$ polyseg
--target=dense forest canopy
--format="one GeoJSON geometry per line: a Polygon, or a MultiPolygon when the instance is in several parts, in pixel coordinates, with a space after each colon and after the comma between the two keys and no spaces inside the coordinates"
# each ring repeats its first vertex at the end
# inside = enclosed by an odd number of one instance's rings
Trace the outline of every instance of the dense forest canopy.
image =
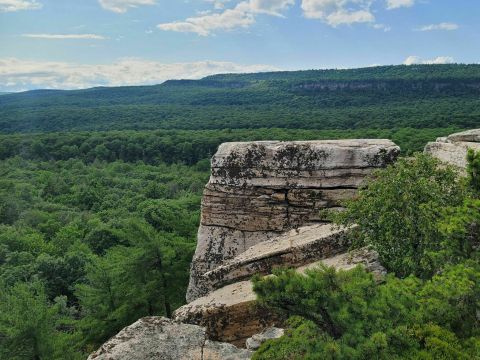
{"type": "Polygon", "coordinates": [[[220,75],[197,80],[168,81],[161,85],[132,87],[100,88],[70,91],[42,90],[0,96],[0,133],[85,130],[166,129],[201,130],[208,129],[252,129],[269,127],[299,129],[362,129],[369,128],[386,129],[410,127],[415,128],[434,128],[454,126],[464,128],[477,127],[480,123],[480,65],[417,65],[413,66],[393,66],[346,70],[323,70],[235,75],[220,75]]]}
{"type": "Polygon", "coordinates": [[[476,64],[451,64],[429,65],[415,64],[417,65],[383,66],[374,66],[365,68],[349,69],[314,70],[269,72],[246,74],[222,74],[205,77],[205,79],[214,80],[242,80],[246,81],[261,80],[376,80],[403,80],[414,79],[418,80],[437,79],[478,79],[480,76],[480,65],[476,64]]]}

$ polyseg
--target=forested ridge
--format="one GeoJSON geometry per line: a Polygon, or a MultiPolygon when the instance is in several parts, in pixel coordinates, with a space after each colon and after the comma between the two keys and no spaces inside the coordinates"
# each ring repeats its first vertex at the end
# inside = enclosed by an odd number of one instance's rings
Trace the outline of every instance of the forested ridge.
{"type": "Polygon", "coordinates": [[[480,83],[480,65],[421,65],[417,66],[393,66],[346,70],[322,70],[234,75],[220,75],[198,80],[168,81],[161,85],[132,87],[98,88],[71,91],[41,90],[0,96],[0,133],[87,130],[109,130],[182,129],[186,130],[263,128],[267,127],[323,130],[376,128],[385,129],[410,127],[415,128],[429,128],[454,126],[465,128],[478,126],[480,121],[479,99],[480,83]]]}
{"type": "MultiPolygon", "coordinates": [[[[390,138],[402,147],[402,154],[410,156],[431,140],[467,128],[480,127],[480,65],[422,65],[374,67],[363,69],[216,75],[199,80],[170,81],[154,86],[99,88],[71,91],[41,90],[0,96],[0,359],[83,359],[103,341],[144,315],[168,315],[183,303],[199,220],[201,192],[209,177],[209,159],[221,143],[229,141],[338,139],[343,138],[390,138]]],[[[410,167],[417,171],[406,178],[389,168],[391,184],[399,184],[400,193],[413,194],[417,184],[419,197],[388,202],[392,189],[377,188],[377,193],[384,193],[385,207],[376,205],[366,192],[359,204],[366,207],[367,214],[351,203],[350,218],[335,219],[347,223],[358,215],[373,222],[364,224],[366,230],[381,229],[375,207],[384,214],[406,210],[411,217],[398,217],[397,229],[414,229],[407,239],[427,244],[425,257],[411,259],[412,249],[405,244],[409,262],[400,266],[386,252],[383,257],[391,261],[392,277],[382,289],[360,270],[347,274],[312,275],[312,281],[322,284],[327,277],[342,285],[328,293],[331,298],[353,299],[363,307],[370,304],[382,318],[367,329],[356,316],[376,316],[346,307],[332,314],[343,321],[345,338],[329,338],[320,325],[298,318],[298,309],[290,310],[290,337],[260,349],[259,358],[278,358],[278,348],[289,358],[291,349],[301,349],[305,355],[325,348],[340,359],[360,358],[365,355],[381,358],[420,358],[424,359],[472,357],[479,348],[478,325],[470,315],[479,300],[478,268],[469,261],[476,256],[469,241],[478,240],[478,190],[472,176],[469,183],[448,173],[440,189],[422,168],[432,164],[426,160],[418,160],[417,166],[403,164],[400,171],[410,167]],[[439,282],[446,285],[460,281],[466,285],[450,298],[444,297],[454,286],[435,294],[432,287],[439,282]],[[432,357],[422,346],[428,342],[445,345],[445,357],[432,357]],[[405,320],[389,333],[384,327],[399,319],[389,316],[398,305],[405,320]],[[424,301],[446,313],[443,323],[422,307],[424,301]],[[437,237],[461,244],[452,249],[431,246],[437,237]],[[452,304],[465,299],[465,306],[458,316],[467,320],[461,329],[452,304]],[[359,353],[353,353],[348,339],[358,336],[359,353]],[[435,266],[443,262],[452,266],[444,271],[435,266]],[[445,205],[445,212],[428,211],[445,205]],[[394,355],[402,347],[410,353],[394,355]],[[428,194],[440,195],[436,203],[428,194]],[[413,212],[418,206],[426,213],[413,212]],[[417,327],[423,321],[429,326],[417,327]],[[425,219],[433,219],[430,227],[425,219]]],[[[286,290],[277,284],[264,284],[257,280],[261,301],[278,312],[274,299],[286,290]],[[262,286],[271,287],[270,297],[261,295],[262,286]]],[[[282,272],[279,277],[299,290],[310,285],[282,272]]],[[[304,297],[311,306],[315,301],[308,292],[304,297]]],[[[385,239],[385,243],[399,243],[395,237],[385,239]]],[[[480,160],[472,155],[472,165],[480,160]]]]}

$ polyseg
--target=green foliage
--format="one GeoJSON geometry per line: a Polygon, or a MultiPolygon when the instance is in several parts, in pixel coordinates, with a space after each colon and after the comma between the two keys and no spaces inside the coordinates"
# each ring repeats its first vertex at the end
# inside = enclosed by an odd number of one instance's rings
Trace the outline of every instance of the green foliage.
{"type": "Polygon", "coordinates": [[[71,321],[65,313],[66,307],[61,305],[63,299],[59,298],[57,303],[50,303],[40,282],[32,283],[19,283],[12,287],[7,287],[2,283],[0,287],[0,335],[0,358],[13,360],[40,359],[78,359],[85,358],[74,347],[76,342],[75,335],[66,330],[70,327],[71,321]]]}
{"type": "Polygon", "coordinates": [[[442,250],[437,255],[440,261],[454,263],[458,262],[466,258],[478,258],[480,247],[480,200],[476,199],[466,199],[462,204],[456,207],[446,209],[444,216],[440,224],[440,228],[445,235],[442,245],[442,250]]]}
{"type": "MultiPolygon", "coordinates": [[[[202,163],[199,167],[157,162],[156,166],[138,162],[127,163],[120,161],[106,162],[95,159],[89,163],[74,157],[69,159],[44,161],[16,156],[0,161],[0,198],[14,204],[15,217],[0,211],[0,359],[12,359],[15,346],[23,341],[16,359],[70,359],[83,358],[103,341],[112,336],[123,327],[146,315],[169,315],[184,302],[190,262],[195,245],[195,235],[199,219],[200,197],[203,185],[208,180],[208,166],[202,163]]],[[[33,145],[46,151],[48,142],[39,141],[33,145]]]]}
{"type": "Polygon", "coordinates": [[[275,277],[254,278],[254,287],[260,304],[283,317],[289,317],[287,334],[281,338],[266,342],[255,355],[253,359],[408,359],[479,359],[479,329],[476,310],[480,303],[480,266],[473,262],[449,267],[431,280],[423,281],[412,276],[402,280],[389,275],[383,284],[376,284],[372,276],[359,267],[348,271],[336,271],[332,268],[319,268],[302,275],[290,270],[277,271],[275,277]]]}
{"type": "MultiPolygon", "coordinates": [[[[130,163],[140,161],[152,165],[182,163],[203,167],[203,171],[207,171],[209,159],[216,151],[222,142],[264,140],[309,140],[363,138],[390,138],[401,147],[403,154],[409,154],[415,151],[421,151],[428,141],[434,141],[437,137],[447,135],[462,129],[455,127],[440,128],[416,129],[412,128],[337,130],[314,130],[267,128],[250,130],[246,129],[204,130],[193,131],[179,130],[87,132],[81,132],[11,135],[0,135],[0,159],[4,160],[18,156],[26,160],[43,161],[79,159],[86,163],[102,161],[112,162],[118,160],[130,163]],[[96,148],[100,144],[107,149],[108,153],[98,154],[96,148]],[[65,148],[75,149],[65,152],[65,148]],[[37,146],[41,146],[42,150],[38,151],[37,146]]],[[[45,196],[65,189],[65,183],[51,175],[45,183],[45,196]]]]}
{"type": "Polygon", "coordinates": [[[467,162],[468,160],[467,170],[469,183],[473,190],[480,194],[480,151],[476,153],[473,149],[469,149],[467,155],[467,162]]]}
{"type": "Polygon", "coordinates": [[[357,245],[370,245],[379,252],[380,257],[387,269],[402,277],[414,274],[423,277],[429,277],[437,268],[435,253],[440,250],[445,236],[440,230],[439,223],[442,218],[442,212],[444,208],[462,204],[464,191],[454,170],[448,167],[439,167],[438,161],[424,154],[418,154],[413,158],[404,158],[386,169],[378,171],[375,175],[375,181],[371,181],[368,186],[360,190],[358,198],[346,203],[347,211],[332,215],[336,222],[347,225],[359,224],[357,245]]]}
{"type": "Polygon", "coordinates": [[[138,219],[129,223],[128,230],[123,234],[129,241],[128,246],[117,246],[109,249],[103,257],[96,257],[92,263],[87,267],[87,281],[77,286],[77,294],[81,306],[85,312],[85,316],[81,323],[81,327],[87,343],[99,345],[115,333],[143,316],[161,315],[171,317],[172,311],[184,303],[184,296],[188,282],[188,269],[194,248],[193,244],[180,237],[169,234],[159,234],[150,226],[138,219]]]}

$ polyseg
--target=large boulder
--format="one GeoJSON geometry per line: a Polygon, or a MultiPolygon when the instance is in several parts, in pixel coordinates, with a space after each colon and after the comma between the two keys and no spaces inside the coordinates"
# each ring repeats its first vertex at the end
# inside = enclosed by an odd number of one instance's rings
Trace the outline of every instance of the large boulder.
{"type": "Polygon", "coordinates": [[[472,149],[476,151],[480,151],[480,129],[475,129],[453,134],[452,134],[447,137],[438,138],[435,142],[428,143],[425,148],[425,153],[429,154],[447,164],[452,165],[458,169],[461,173],[465,174],[465,171],[467,164],[466,158],[468,149],[472,149]]]}
{"type": "Polygon", "coordinates": [[[336,141],[310,141],[288,142],[271,141],[222,144],[212,159],[212,173],[209,182],[205,188],[202,206],[201,222],[198,233],[197,248],[192,262],[190,281],[187,293],[187,301],[192,301],[206,294],[210,289],[203,275],[215,269],[255,245],[266,240],[276,238],[289,230],[316,223],[322,222],[321,210],[339,208],[342,202],[355,196],[356,190],[375,169],[383,167],[393,162],[399,154],[400,148],[389,140],[338,140],[336,141]]]}
{"type": "Polygon", "coordinates": [[[146,317],[125,328],[104,344],[94,353],[89,356],[87,360],[214,360],[246,360],[251,358],[252,352],[238,348],[231,344],[215,342],[207,339],[205,328],[195,325],[181,324],[165,318],[157,317],[146,317]]]}

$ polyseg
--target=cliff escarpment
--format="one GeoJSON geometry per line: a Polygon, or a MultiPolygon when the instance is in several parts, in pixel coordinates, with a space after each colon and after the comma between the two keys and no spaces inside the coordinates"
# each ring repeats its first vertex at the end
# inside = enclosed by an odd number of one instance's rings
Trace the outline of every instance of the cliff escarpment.
{"type": "Polygon", "coordinates": [[[192,301],[207,294],[214,279],[203,276],[253,246],[274,238],[290,230],[303,226],[322,222],[320,211],[339,207],[342,201],[353,197],[356,190],[373,170],[387,165],[395,160],[399,153],[399,148],[389,140],[340,140],[336,141],[228,143],[222,144],[212,159],[212,173],[209,181],[205,188],[202,204],[202,212],[196,252],[192,262],[190,283],[187,294],[187,301],[192,301]]]}
{"type": "Polygon", "coordinates": [[[133,330],[128,328],[104,345],[91,359],[142,359],[147,358],[170,359],[241,359],[251,357],[251,352],[241,349],[265,336],[255,334],[282,334],[269,328],[283,326],[282,319],[255,305],[255,296],[250,279],[256,274],[270,275],[276,267],[290,267],[301,273],[322,263],[340,269],[349,269],[360,264],[380,278],[385,272],[376,253],[365,248],[349,253],[349,228],[336,227],[326,222],[322,210],[340,210],[342,201],[354,197],[358,189],[376,169],[382,168],[395,161],[401,149],[389,140],[342,140],[337,141],[314,141],[284,142],[272,141],[222,144],[212,159],[210,179],[204,190],[197,247],[192,263],[186,305],[175,311],[172,321],[148,318],[133,325],[133,330]],[[192,346],[190,337],[181,335],[183,327],[196,341],[192,346]],[[181,339],[173,339],[166,329],[176,332],[181,339]]]}

